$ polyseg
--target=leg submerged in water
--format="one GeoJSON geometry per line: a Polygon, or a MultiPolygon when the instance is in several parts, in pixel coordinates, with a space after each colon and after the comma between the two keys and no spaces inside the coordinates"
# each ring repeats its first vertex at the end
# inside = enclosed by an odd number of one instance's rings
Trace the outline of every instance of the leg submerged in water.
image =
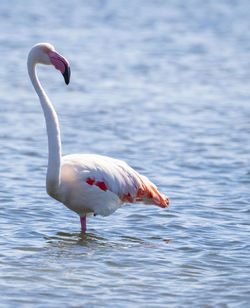
{"type": "Polygon", "coordinates": [[[87,229],[86,224],[86,215],[82,217],[80,217],[81,226],[81,230],[82,232],[86,232],[87,229]]]}

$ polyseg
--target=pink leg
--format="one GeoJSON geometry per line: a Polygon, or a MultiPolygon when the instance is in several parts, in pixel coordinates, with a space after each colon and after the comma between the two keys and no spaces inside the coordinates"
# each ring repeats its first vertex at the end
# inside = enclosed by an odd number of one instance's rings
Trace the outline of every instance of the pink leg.
{"type": "Polygon", "coordinates": [[[81,230],[82,232],[86,232],[87,229],[86,224],[86,215],[82,217],[80,217],[81,226],[81,230]]]}

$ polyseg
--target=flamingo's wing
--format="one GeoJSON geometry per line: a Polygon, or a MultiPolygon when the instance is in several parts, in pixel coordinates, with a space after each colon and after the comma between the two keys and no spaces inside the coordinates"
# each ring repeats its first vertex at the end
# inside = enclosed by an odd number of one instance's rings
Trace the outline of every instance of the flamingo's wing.
{"type": "Polygon", "coordinates": [[[66,174],[70,179],[73,175],[68,175],[69,172],[73,172],[75,185],[80,185],[85,199],[88,195],[88,202],[99,209],[102,205],[104,211],[104,204],[108,203],[111,208],[107,211],[107,215],[114,211],[124,203],[128,202],[133,203],[137,202],[147,204],[154,204],[163,207],[167,207],[168,203],[164,196],[158,192],[156,186],[145,177],[138,173],[124,162],[123,161],[100,155],[84,154],[67,155],[63,158],[62,167],[64,171],[64,179],[66,174]],[[98,206],[99,202],[103,204],[98,206]]]}

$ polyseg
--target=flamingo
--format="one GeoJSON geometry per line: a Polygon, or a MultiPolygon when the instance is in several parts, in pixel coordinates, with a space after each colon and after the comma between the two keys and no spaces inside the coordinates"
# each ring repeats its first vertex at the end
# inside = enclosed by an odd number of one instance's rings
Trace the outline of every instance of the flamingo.
{"type": "Polygon", "coordinates": [[[51,44],[47,43],[40,43],[33,46],[29,53],[27,64],[29,77],[38,96],[42,107],[45,119],[48,138],[48,163],[46,179],[46,188],[48,195],[62,203],[71,210],[77,213],[80,217],[81,231],[86,233],[86,217],[90,215],[98,215],[107,216],[111,214],[126,203],[134,203],[153,204],[163,208],[168,207],[169,202],[169,198],[158,192],[157,188],[147,177],[140,174],[123,161],[105,156],[93,154],[77,154],[67,155],[62,157],[60,133],[58,118],[53,106],[41,85],[38,79],[36,71],[36,64],[52,65],[61,72],[67,85],[69,84],[70,78],[70,64],[64,57],[59,54],[51,44]]]}

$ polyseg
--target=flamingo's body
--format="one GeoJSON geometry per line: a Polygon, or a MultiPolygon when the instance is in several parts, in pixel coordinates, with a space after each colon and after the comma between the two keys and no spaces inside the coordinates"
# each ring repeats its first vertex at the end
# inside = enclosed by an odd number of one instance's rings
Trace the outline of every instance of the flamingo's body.
{"type": "Polygon", "coordinates": [[[86,231],[86,216],[92,214],[105,216],[109,215],[126,203],[135,203],[154,204],[164,208],[168,206],[169,202],[168,198],[158,192],[156,186],[144,176],[138,173],[123,161],[100,155],[84,154],[75,154],[61,157],[61,149],[60,132],[56,112],[39,82],[36,74],[35,65],[39,63],[50,65],[54,65],[63,75],[67,84],[69,83],[70,74],[70,70],[68,61],[57,53],[52,45],[45,43],[34,45],[29,54],[28,61],[28,72],[33,85],[39,97],[45,116],[48,136],[49,154],[46,186],[48,194],[65,205],[70,209],[80,215],[82,231],[86,231]]]}

